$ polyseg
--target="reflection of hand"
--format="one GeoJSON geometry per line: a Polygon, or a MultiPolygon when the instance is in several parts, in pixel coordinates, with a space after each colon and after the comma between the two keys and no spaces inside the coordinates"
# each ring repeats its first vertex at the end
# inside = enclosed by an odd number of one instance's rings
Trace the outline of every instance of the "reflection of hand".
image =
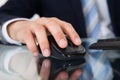
{"type": "MultiPolygon", "coordinates": [[[[56,76],[55,80],[78,80],[82,72],[80,69],[76,69],[71,75],[70,77],[68,73],[68,72],[64,71],[58,72],[60,73],[56,76]]],[[[50,60],[46,59],[45,59],[42,64],[40,72],[40,80],[49,80],[50,74],[51,65],[50,60]]]]}
{"type": "Polygon", "coordinates": [[[82,70],[78,69],[76,69],[69,79],[70,80],[79,80],[80,77],[82,73],[82,70]]]}
{"type": "Polygon", "coordinates": [[[65,48],[67,46],[66,37],[65,39],[65,34],[69,36],[74,44],[76,45],[80,45],[80,39],[78,35],[71,24],[68,23],[60,20],[56,18],[41,18],[39,19],[38,19],[34,21],[18,21],[11,23],[8,27],[8,32],[9,36],[13,39],[21,42],[26,44],[31,52],[35,55],[38,55],[37,45],[36,44],[36,40],[37,40],[40,46],[42,52],[44,56],[48,57],[49,55],[50,57],[50,52],[49,43],[47,37],[48,34],[54,35],[53,36],[55,39],[57,43],[61,48],[65,48]]]}
{"type": "Polygon", "coordinates": [[[40,80],[49,80],[50,71],[51,65],[50,61],[46,59],[46,60],[43,61],[40,72],[40,80]]]}
{"type": "Polygon", "coordinates": [[[59,73],[55,80],[78,80],[82,72],[80,69],[78,69],[74,71],[75,72],[71,74],[73,75],[69,76],[67,72],[63,71],[59,73]]]}

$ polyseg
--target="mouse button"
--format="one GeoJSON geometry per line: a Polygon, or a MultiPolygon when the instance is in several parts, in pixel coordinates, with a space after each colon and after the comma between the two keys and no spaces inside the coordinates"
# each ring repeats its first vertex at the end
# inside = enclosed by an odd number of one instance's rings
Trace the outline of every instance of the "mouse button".
{"type": "Polygon", "coordinates": [[[62,48],[60,48],[57,44],[57,43],[50,42],[52,43],[50,43],[51,47],[50,45],[51,51],[53,54],[57,54],[59,55],[66,56],[64,54],[64,50],[63,52],[62,48]]]}
{"type": "Polygon", "coordinates": [[[80,46],[72,47],[69,46],[63,50],[63,53],[66,55],[80,55],[85,53],[85,48],[82,46],[80,46]]]}
{"type": "Polygon", "coordinates": [[[66,57],[56,46],[52,45],[50,46],[51,50],[51,57],[53,58],[60,59],[64,59],[62,58],[66,57]]]}
{"type": "Polygon", "coordinates": [[[55,40],[52,36],[49,36],[48,38],[50,46],[52,49],[59,50],[59,46],[57,44],[55,40]]]}

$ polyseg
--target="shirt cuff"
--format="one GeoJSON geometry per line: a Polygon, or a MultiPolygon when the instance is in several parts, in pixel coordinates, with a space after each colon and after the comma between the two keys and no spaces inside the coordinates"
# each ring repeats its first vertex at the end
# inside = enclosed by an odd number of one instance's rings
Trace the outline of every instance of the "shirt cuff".
{"type": "Polygon", "coordinates": [[[23,20],[28,20],[30,19],[22,18],[15,18],[17,19],[13,19],[8,21],[3,24],[2,29],[2,34],[5,41],[6,42],[11,44],[22,45],[19,41],[14,40],[9,37],[7,30],[8,25],[13,22],[23,20]]]}

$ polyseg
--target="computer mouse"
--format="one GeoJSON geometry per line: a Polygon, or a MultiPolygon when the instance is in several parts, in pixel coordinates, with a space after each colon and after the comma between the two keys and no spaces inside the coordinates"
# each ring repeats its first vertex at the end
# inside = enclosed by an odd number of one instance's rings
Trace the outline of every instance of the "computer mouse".
{"type": "Polygon", "coordinates": [[[48,36],[49,44],[50,42],[51,56],[49,57],[61,60],[67,60],[80,59],[84,58],[85,53],[86,53],[85,49],[82,45],[78,46],[74,45],[70,39],[66,36],[67,42],[68,42],[68,46],[65,48],[60,48],[57,44],[54,38],[52,37],[54,36],[48,36]]]}

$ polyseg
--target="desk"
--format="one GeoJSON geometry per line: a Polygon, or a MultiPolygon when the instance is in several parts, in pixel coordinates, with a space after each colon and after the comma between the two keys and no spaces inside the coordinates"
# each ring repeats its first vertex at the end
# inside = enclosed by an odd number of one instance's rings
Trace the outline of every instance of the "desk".
{"type": "Polygon", "coordinates": [[[61,74],[62,76],[67,75],[65,76],[70,77],[69,80],[77,80],[75,75],[74,74],[78,69],[79,73],[81,70],[81,72],[80,76],[77,76],[79,79],[80,80],[119,80],[120,78],[120,51],[118,50],[90,50],[88,49],[89,43],[92,41],[88,39],[84,39],[83,42],[86,49],[86,51],[85,62],[81,62],[80,60],[72,61],[62,61],[56,60],[52,58],[48,59],[44,59],[41,57],[34,57],[29,51],[26,46],[7,45],[0,44],[0,80],[46,80],[50,79],[51,80],[55,80],[52,78],[55,78],[57,80],[62,80],[61,74]]]}

